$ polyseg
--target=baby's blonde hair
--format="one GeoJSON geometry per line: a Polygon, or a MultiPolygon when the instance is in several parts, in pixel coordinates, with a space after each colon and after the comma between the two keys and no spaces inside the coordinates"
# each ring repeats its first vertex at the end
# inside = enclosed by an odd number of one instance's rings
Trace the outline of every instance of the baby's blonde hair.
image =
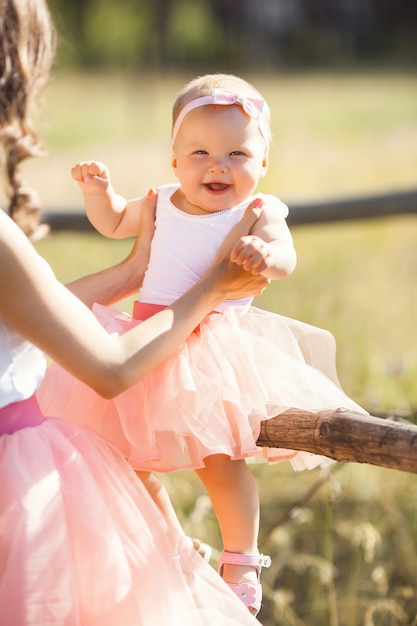
{"type": "Polygon", "coordinates": [[[207,74],[196,78],[187,83],[179,93],[173,105],[172,122],[173,127],[182,109],[190,102],[198,98],[211,95],[214,89],[222,89],[231,91],[243,97],[253,97],[264,101],[264,106],[262,112],[262,116],[267,133],[268,148],[272,140],[272,134],[270,124],[270,110],[262,94],[255,87],[245,80],[235,75],[219,73],[207,74]]]}

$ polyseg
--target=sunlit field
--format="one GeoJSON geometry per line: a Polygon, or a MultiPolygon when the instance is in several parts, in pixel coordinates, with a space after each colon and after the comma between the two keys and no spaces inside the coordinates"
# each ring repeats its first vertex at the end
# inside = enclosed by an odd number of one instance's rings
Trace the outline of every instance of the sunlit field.
{"type": "MultiPolygon", "coordinates": [[[[271,108],[273,138],[268,175],[261,181],[260,190],[278,195],[288,203],[336,197],[378,193],[414,187],[416,183],[417,161],[417,81],[414,75],[362,73],[364,74],[251,75],[247,76],[263,93],[271,108]]],[[[93,158],[105,161],[112,171],[114,182],[123,193],[130,197],[142,194],[150,186],[155,186],[173,179],[170,163],[170,142],[171,108],[177,92],[192,75],[160,75],[143,77],[135,75],[61,75],[58,72],[44,93],[44,104],[38,116],[38,126],[44,130],[49,155],[41,161],[28,162],[27,169],[42,193],[46,208],[81,207],[80,196],[70,177],[70,169],[75,161],[93,158]]]]}
{"type": "MultiPolygon", "coordinates": [[[[318,471],[296,474],[288,464],[252,466],[260,487],[262,511],[261,549],[273,557],[273,567],[263,572],[265,603],[259,618],[265,626],[417,626],[417,485],[416,476],[367,465],[332,465],[325,475],[318,471]]],[[[417,215],[292,227],[299,264],[292,277],[272,285],[255,301],[258,306],[329,329],[336,336],[339,379],[347,393],[374,415],[399,415],[414,419],[417,411],[417,294],[417,215]]],[[[413,75],[370,74],[247,76],[263,92],[271,107],[274,139],[268,172],[259,189],[279,196],[290,204],[417,188],[417,82],[413,75]]],[[[105,161],[111,169],[115,186],[129,198],[145,193],[147,188],[174,180],[170,166],[170,108],[177,92],[190,76],[66,76],[57,75],[45,93],[46,114],[37,116],[46,138],[49,155],[24,167],[30,180],[39,189],[47,210],[82,210],[81,195],[69,175],[74,161],[93,158],[105,161]]],[[[109,241],[95,234],[55,232],[36,246],[52,265],[60,279],[66,281],[119,260],[127,253],[132,241],[109,241]]],[[[164,478],[187,532],[221,548],[217,526],[204,492],[193,473],[181,473],[164,478]]],[[[118,306],[129,311],[131,303],[126,301],[118,306]]]]}

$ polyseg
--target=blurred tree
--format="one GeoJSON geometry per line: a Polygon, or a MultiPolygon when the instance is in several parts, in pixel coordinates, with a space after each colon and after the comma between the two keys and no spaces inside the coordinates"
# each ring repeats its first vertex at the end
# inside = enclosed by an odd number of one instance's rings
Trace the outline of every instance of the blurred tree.
{"type": "Polygon", "coordinates": [[[244,44],[246,31],[245,22],[245,11],[243,9],[241,0],[209,0],[208,3],[220,30],[222,38],[222,55],[225,60],[225,65],[229,65],[233,67],[245,61],[245,56],[244,52],[245,48],[244,44]]]}
{"type": "Polygon", "coordinates": [[[149,25],[150,29],[154,36],[154,52],[153,63],[158,66],[170,65],[172,49],[169,43],[169,37],[170,25],[177,0],[147,0],[151,22],[149,25]]]}
{"type": "Polygon", "coordinates": [[[152,16],[150,12],[150,3],[136,0],[119,0],[115,4],[114,0],[88,0],[88,6],[85,10],[85,20],[84,29],[86,37],[84,44],[84,57],[86,65],[96,67],[111,67],[134,68],[144,66],[147,58],[154,55],[153,47],[152,16]]]}
{"type": "Polygon", "coordinates": [[[368,62],[401,63],[415,68],[417,57],[417,2],[413,0],[288,0],[210,0],[117,0],[49,0],[60,35],[59,58],[61,62],[88,66],[175,67],[240,71],[250,66],[274,69],[280,66],[308,65],[335,66],[368,62]]]}

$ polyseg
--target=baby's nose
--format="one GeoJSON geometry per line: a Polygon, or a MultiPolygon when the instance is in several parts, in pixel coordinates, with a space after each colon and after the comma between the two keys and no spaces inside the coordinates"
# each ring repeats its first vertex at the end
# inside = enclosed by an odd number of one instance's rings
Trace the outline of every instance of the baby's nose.
{"type": "Polygon", "coordinates": [[[213,157],[210,163],[209,170],[212,172],[225,172],[227,169],[227,163],[225,158],[223,157],[213,157]]]}

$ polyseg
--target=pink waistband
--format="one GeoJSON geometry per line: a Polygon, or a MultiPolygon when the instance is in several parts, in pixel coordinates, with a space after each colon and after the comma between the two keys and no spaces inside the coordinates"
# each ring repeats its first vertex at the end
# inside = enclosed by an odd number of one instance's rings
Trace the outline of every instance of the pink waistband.
{"type": "MultiPolygon", "coordinates": [[[[143,321],[147,319],[160,311],[164,310],[169,305],[164,305],[149,303],[143,303],[139,301],[134,301],[133,306],[133,310],[132,315],[133,319],[143,321]]],[[[213,311],[209,314],[220,314],[220,311],[213,311]]]]}
{"type": "MultiPolygon", "coordinates": [[[[160,311],[164,310],[168,305],[164,305],[149,303],[143,303],[139,301],[134,301],[133,306],[133,310],[132,315],[133,319],[137,320],[144,321],[160,311]]],[[[193,333],[199,333],[200,329],[200,324],[194,329],[193,333]]],[[[220,312],[212,311],[211,314],[220,314],[220,312]]]]}
{"type": "Polygon", "coordinates": [[[6,434],[11,434],[18,430],[29,427],[39,426],[45,419],[41,412],[39,405],[35,396],[31,396],[30,398],[12,403],[4,407],[0,408],[0,436],[6,434]]]}
{"type": "Polygon", "coordinates": [[[133,306],[133,319],[144,321],[158,312],[164,310],[168,305],[162,305],[149,303],[145,303],[138,301],[134,301],[133,306]]]}

